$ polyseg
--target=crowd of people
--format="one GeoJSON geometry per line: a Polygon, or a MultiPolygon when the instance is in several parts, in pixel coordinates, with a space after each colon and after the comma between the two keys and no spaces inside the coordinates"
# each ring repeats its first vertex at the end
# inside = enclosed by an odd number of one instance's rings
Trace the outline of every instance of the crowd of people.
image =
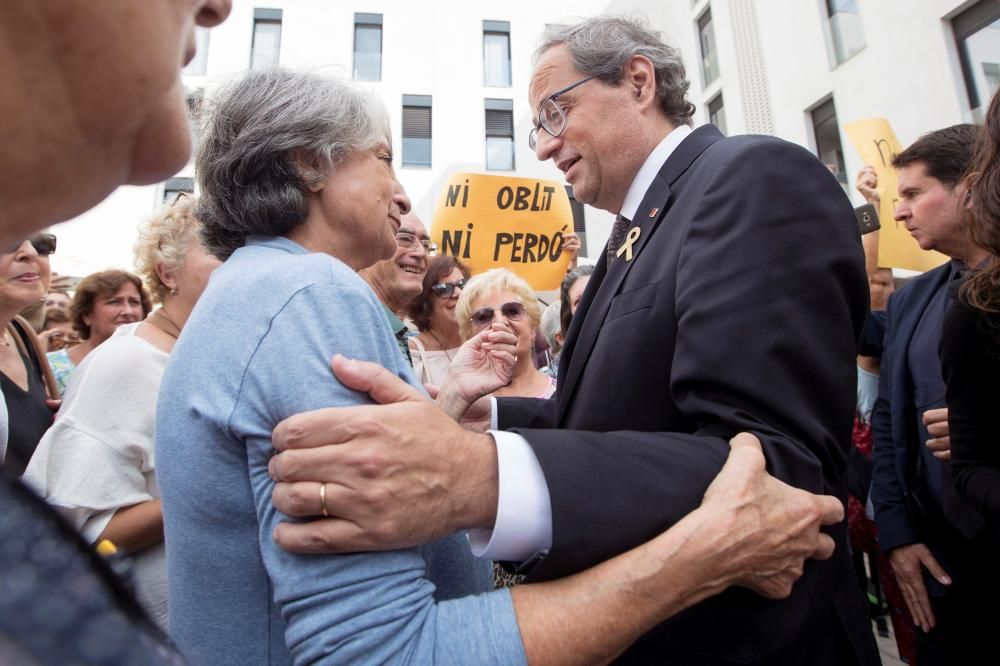
{"type": "MultiPolygon", "coordinates": [[[[152,3],[122,11],[61,2],[55,14],[19,0],[20,35],[37,36],[16,56],[50,84],[107,62],[122,70],[114,91],[55,86],[46,97],[17,88],[23,82],[0,71],[14,95],[0,103],[16,126],[4,161],[0,309],[0,460],[0,663],[629,663],[876,664],[871,617],[889,611],[901,655],[911,664],[976,663],[989,657],[986,605],[998,590],[1000,467],[992,409],[1000,392],[1000,93],[989,106],[984,127],[960,125],[927,133],[892,160],[900,182],[895,215],[925,250],[938,250],[951,260],[894,291],[891,271],[877,265],[877,234],[860,238],[849,200],[830,171],[806,150],[771,136],[724,137],[711,124],[695,129],[680,55],[639,19],[605,16],[547,29],[532,65],[530,147],[565,173],[577,199],[617,215],[611,238],[595,265],[571,265],[555,302],[545,305],[526,281],[504,268],[475,274],[457,258],[440,255],[395,174],[388,114],[374,93],[333,78],[280,68],[251,71],[213,92],[195,153],[198,197],[181,195],[140,228],[135,273],[110,269],[50,290],[55,236],[40,230],[92,206],[121,183],[157,182],[184,163],[190,151],[178,68],[193,56],[193,30],[226,20],[229,0],[152,3]],[[52,57],[78,33],[90,40],[84,56],[52,57]],[[58,115],[57,95],[74,120],[58,115]]],[[[856,188],[872,204],[880,199],[876,171],[863,169],[856,188]]]]}

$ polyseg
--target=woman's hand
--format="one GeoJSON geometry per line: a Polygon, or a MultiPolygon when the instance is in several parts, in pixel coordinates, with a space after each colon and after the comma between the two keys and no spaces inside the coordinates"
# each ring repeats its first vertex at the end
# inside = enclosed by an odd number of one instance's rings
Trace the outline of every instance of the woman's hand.
{"type": "Polygon", "coordinates": [[[451,363],[447,377],[440,389],[437,401],[439,406],[457,421],[463,416],[470,405],[480,398],[508,385],[512,379],[514,367],[517,360],[516,351],[517,338],[506,325],[495,321],[489,328],[477,334],[464,343],[451,363]]]}

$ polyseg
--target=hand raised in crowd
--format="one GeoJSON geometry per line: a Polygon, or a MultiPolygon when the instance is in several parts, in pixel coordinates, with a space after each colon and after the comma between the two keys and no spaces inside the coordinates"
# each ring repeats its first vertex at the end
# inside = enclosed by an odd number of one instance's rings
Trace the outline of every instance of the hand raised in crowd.
{"type": "Polygon", "coordinates": [[[728,525],[723,529],[699,529],[696,539],[707,542],[699,549],[706,554],[706,564],[711,568],[727,572],[727,576],[715,582],[719,591],[730,585],[741,585],[769,598],[784,598],[790,594],[794,583],[802,575],[804,562],[808,558],[827,559],[834,553],[834,539],[820,531],[821,526],[836,524],[844,519],[843,504],[836,497],[815,495],[788,485],[768,474],[760,441],[751,433],[740,433],[730,440],[731,451],[725,465],[706,491],[702,504],[690,518],[703,514],[708,526],[728,525]]]}
{"type": "Polygon", "coordinates": [[[934,457],[943,460],[951,460],[948,414],[948,408],[939,408],[926,411],[923,416],[923,422],[931,436],[925,444],[933,453],[934,457]]]}
{"type": "Polygon", "coordinates": [[[865,165],[858,173],[856,179],[856,188],[862,195],[867,203],[870,203],[876,206],[880,205],[880,194],[878,188],[878,176],[873,166],[865,165]]]}
{"type": "Polygon", "coordinates": [[[517,337],[508,325],[500,321],[494,321],[489,328],[476,334],[462,345],[450,365],[446,381],[438,388],[437,405],[456,421],[460,420],[470,406],[477,400],[509,384],[513,376],[513,370],[517,359],[516,354],[517,337]]]}
{"type": "Polygon", "coordinates": [[[578,264],[578,259],[581,246],[581,242],[579,236],[574,232],[567,232],[562,238],[561,250],[569,256],[569,262],[567,268],[568,271],[576,268],[578,264]]]}
{"type": "Polygon", "coordinates": [[[943,585],[951,585],[951,580],[925,544],[915,543],[893,549],[889,554],[889,559],[904,599],[916,625],[928,633],[936,624],[923,576],[924,568],[943,585]]]}
{"type": "Polygon", "coordinates": [[[272,497],[275,507],[285,515],[297,517],[322,515],[321,484],[329,517],[307,523],[283,523],[275,530],[274,539],[283,549],[301,553],[329,553],[396,549],[428,543],[465,528],[491,527],[495,518],[497,462],[495,442],[489,435],[469,432],[413,387],[377,364],[346,359],[338,355],[333,359],[333,372],[344,385],[370,395],[377,404],[344,408],[328,408],[295,415],[278,424],[272,435],[273,446],[279,453],[270,460],[269,471],[276,484],[272,497]],[[492,469],[492,483],[480,483],[489,477],[492,469]],[[469,469],[483,470],[471,475],[469,469]]]}

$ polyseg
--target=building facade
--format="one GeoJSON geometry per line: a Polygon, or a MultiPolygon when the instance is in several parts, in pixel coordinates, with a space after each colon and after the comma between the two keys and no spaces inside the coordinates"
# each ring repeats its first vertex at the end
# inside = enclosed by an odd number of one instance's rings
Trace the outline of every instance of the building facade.
{"type": "MultiPolygon", "coordinates": [[[[714,122],[727,133],[769,133],[806,146],[830,165],[852,195],[853,174],[862,166],[841,129],[850,121],[878,115],[889,119],[904,146],[924,132],[955,123],[978,120],[1000,78],[1000,0],[677,0],[567,3],[548,0],[504,4],[450,0],[421,3],[404,0],[329,2],[325,0],[236,0],[229,20],[217,29],[198,32],[198,54],[182,77],[193,107],[205,91],[251,67],[279,64],[353,79],[377,92],[390,112],[398,174],[419,215],[433,228],[433,211],[449,173],[472,172],[563,180],[551,163],[539,163],[528,146],[528,134],[533,127],[527,96],[532,54],[546,25],[565,24],[599,13],[643,13],[685,57],[698,124],[714,122]]],[[[192,164],[157,186],[121,188],[94,210],[54,228],[61,242],[52,264],[59,273],[81,275],[110,266],[130,267],[136,226],[178,192],[193,187],[192,164]]],[[[575,224],[586,236],[585,255],[598,256],[614,218],[606,212],[578,205],[575,224]]]]}

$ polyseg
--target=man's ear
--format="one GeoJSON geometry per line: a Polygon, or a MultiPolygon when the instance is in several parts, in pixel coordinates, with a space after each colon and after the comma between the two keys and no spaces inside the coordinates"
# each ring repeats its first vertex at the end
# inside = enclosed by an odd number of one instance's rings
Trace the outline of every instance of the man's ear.
{"type": "Polygon", "coordinates": [[[629,59],[626,64],[622,83],[629,87],[633,96],[638,100],[647,102],[655,98],[656,87],[655,76],[655,67],[648,57],[636,54],[629,59]]]}

